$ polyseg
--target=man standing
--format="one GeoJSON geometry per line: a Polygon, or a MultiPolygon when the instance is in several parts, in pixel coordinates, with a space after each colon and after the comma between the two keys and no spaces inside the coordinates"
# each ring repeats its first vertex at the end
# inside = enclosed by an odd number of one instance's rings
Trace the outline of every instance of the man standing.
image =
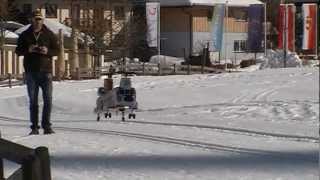
{"type": "Polygon", "coordinates": [[[44,130],[44,134],[50,134],[54,133],[51,127],[50,119],[52,106],[52,57],[58,55],[59,49],[57,39],[53,32],[48,29],[44,24],[44,18],[43,18],[40,10],[36,10],[33,14],[32,19],[32,23],[30,27],[19,36],[16,49],[16,53],[20,56],[24,56],[24,65],[26,82],[29,99],[29,105],[31,126],[32,132],[31,130],[30,135],[34,135],[39,134],[39,128],[40,128],[38,124],[39,120],[38,113],[39,109],[38,100],[39,86],[42,90],[43,100],[43,108],[41,125],[44,130]]]}

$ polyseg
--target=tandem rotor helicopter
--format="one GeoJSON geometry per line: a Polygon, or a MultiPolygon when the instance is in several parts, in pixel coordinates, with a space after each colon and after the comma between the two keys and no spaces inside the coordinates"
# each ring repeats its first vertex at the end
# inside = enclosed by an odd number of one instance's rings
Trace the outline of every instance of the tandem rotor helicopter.
{"type": "Polygon", "coordinates": [[[136,90],[132,86],[131,78],[128,77],[135,74],[131,72],[122,71],[116,72],[111,66],[108,73],[103,73],[109,77],[104,80],[104,87],[99,87],[97,93],[98,97],[96,101],[96,106],[94,111],[97,115],[97,121],[100,121],[102,115],[107,119],[112,117],[112,113],[116,113],[117,116],[120,111],[122,117],[122,121],[125,121],[126,114],[128,114],[128,119],[135,119],[136,117],[135,110],[137,110],[138,106],[136,99],[136,90]],[[112,76],[116,73],[121,75],[120,83],[119,87],[113,87],[113,78],[112,76]]]}

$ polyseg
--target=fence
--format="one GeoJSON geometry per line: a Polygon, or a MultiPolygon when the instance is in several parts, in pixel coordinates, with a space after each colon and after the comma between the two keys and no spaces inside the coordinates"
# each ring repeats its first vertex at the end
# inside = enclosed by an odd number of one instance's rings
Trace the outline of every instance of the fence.
{"type": "Polygon", "coordinates": [[[0,57],[0,76],[11,74],[15,75],[22,74],[24,70],[23,67],[23,57],[19,57],[19,56],[15,54],[15,50],[16,46],[14,45],[6,45],[5,44],[3,53],[0,57]]]}
{"type": "Polygon", "coordinates": [[[40,147],[33,149],[2,139],[0,136],[0,180],[47,180],[51,180],[51,176],[50,161],[49,155],[48,148],[44,147],[40,147]],[[21,165],[21,167],[11,175],[5,179],[4,173],[3,158],[21,165]]]}
{"type": "Polygon", "coordinates": [[[23,85],[24,83],[24,74],[17,74],[11,75],[13,74],[9,74],[5,75],[0,75],[0,87],[8,87],[12,88],[12,86],[23,85]]]}
{"type": "MultiPolygon", "coordinates": [[[[79,58],[77,67],[71,66],[72,52],[70,49],[64,49],[64,56],[65,63],[64,70],[64,74],[63,78],[81,79],[96,78],[108,71],[108,67],[98,67],[104,64],[101,61],[105,60],[103,56],[99,58],[93,56],[89,54],[90,57],[87,57],[88,54],[83,50],[78,51],[79,58]]],[[[162,66],[161,64],[140,63],[138,64],[127,64],[124,68],[121,64],[118,68],[133,72],[139,75],[182,75],[198,73],[209,73],[222,72],[217,69],[203,66],[179,65],[162,66]]],[[[15,45],[6,45],[4,49],[3,57],[0,57],[0,86],[10,86],[15,85],[22,84],[22,81],[17,81],[12,79],[23,79],[23,75],[24,71],[23,66],[23,57],[18,57],[15,53],[15,45]]],[[[54,57],[53,60],[53,70],[52,68],[53,75],[56,79],[60,79],[57,74],[59,69],[57,57],[54,57]]]]}
{"type": "MultiPolygon", "coordinates": [[[[143,63],[141,64],[132,64],[123,66],[111,67],[113,68],[117,71],[124,71],[131,72],[137,75],[149,75],[153,76],[166,75],[188,75],[202,73],[222,73],[224,70],[211,67],[200,66],[182,65],[177,65],[175,64],[167,66],[161,66],[161,64],[155,64],[143,63]]],[[[91,68],[81,68],[77,69],[78,79],[85,79],[98,78],[102,75],[104,75],[110,72],[110,66],[103,66],[105,67],[91,68]]]]}

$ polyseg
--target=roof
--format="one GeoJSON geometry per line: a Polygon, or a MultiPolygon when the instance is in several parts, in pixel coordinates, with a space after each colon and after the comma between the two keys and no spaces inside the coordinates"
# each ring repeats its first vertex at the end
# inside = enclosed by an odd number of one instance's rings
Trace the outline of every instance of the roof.
{"type": "Polygon", "coordinates": [[[261,1],[257,0],[164,0],[160,0],[161,6],[214,6],[217,4],[226,4],[227,1],[228,1],[228,5],[233,6],[248,6],[251,4],[263,4],[261,1]]]}
{"type": "MultiPolygon", "coordinates": [[[[71,37],[71,28],[60,23],[56,20],[50,19],[44,19],[44,23],[52,32],[53,30],[53,33],[57,34],[59,33],[59,29],[62,29],[63,34],[68,37],[71,37]]],[[[15,33],[20,34],[24,31],[28,29],[30,26],[30,24],[26,25],[22,27],[15,31],[15,33]]]]}
{"type": "Polygon", "coordinates": [[[5,29],[4,36],[5,34],[5,38],[13,39],[17,39],[18,37],[18,35],[10,31],[6,30],[5,29]]]}
{"type": "Polygon", "coordinates": [[[24,25],[14,21],[2,21],[4,22],[0,22],[0,25],[6,29],[17,29],[23,27],[24,25]]]}
{"type": "MultiPolygon", "coordinates": [[[[62,30],[62,33],[65,37],[70,38],[71,36],[72,30],[73,29],[69,27],[63,24],[62,24],[57,20],[53,19],[49,19],[45,18],[44,21],[44,23],[48,29],[50,29],[54,34],[58,34],[60,29],[62,30]]],[[[22,27],[15,31],[16,34],[20,34],[26,30],[32,25],[30,24],[29,24],[22,27]]],[[[80,38],[79,36],[80,43],[84,43],[85,35],[84,33],[80,33],[80,38]]],[[[88,43],[91,44],[93,43],[91,38],[89,36],[88,43]]]]}

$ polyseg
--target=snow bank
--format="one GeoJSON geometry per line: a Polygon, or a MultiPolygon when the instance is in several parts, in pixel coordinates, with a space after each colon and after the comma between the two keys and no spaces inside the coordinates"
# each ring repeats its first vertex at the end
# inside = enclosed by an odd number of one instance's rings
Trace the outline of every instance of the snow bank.
{"type": "MultiPolygon", "coordinates": [[[[224,4],[227,2],[224,0],[214,0],[216,1],[210,0],[160,0],[161,6],[194,6],[198,5],[205,6],[213,6],[217,4],[224,4]]],[[[233,6],[248,6],[251,4],[262,4],[262,2],[258,0],[229,0],[228,3],[228,5],[233,6]]]]}
{"type": "Polygon", "coordinates": [[[171,66],[175,64],[177,65],[181,65],[181,63],[185,61],[183,60],[185,59],[181,58],[174,57],[161,55],[159,56],[160,55],[156,55],[151,57],[149,63],[157,64],[161,63],[160,64],[162,67],[167,66],[171,66]]]}
{"type": "MultiPolygon", "coordinates": [[[[284,66],[284,55],[282,50],[273,50],[269,49],[271,50],[267,50],[267,56],[261,56],[257,58],[257,63],[261,63],[260,69],[271,68],[283,68],[284,66]]],[[[286,67],[302,67],[302,62],[298,55],[296,53],[290,52],[288,50],[286,61],[286,67]]]]}

